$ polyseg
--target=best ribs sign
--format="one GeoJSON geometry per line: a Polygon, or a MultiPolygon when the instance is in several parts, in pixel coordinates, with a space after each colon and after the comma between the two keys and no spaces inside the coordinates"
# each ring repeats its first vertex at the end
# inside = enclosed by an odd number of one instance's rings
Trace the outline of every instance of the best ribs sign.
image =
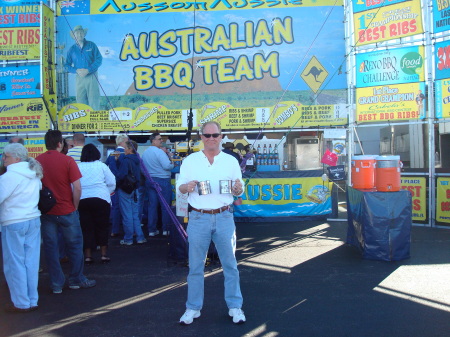
{"type": "MultiPolygon", "coordinates": [[[[374,6],[367,6],[368,10],[360,12],[354,14],[354,18],[355,44],[360,45],[366,45],[413,35],[423,33],[422,17],[421,10],[421,1],[405,1],[393,4],[389,1],[367,0],[366,3],[382,3],[382,5],[374,8],[374,6]]],[[[354,0],[357,3],[362,0],[354,0]]],[[[354,3],[354,13],[356,7],[354,3]]]]}

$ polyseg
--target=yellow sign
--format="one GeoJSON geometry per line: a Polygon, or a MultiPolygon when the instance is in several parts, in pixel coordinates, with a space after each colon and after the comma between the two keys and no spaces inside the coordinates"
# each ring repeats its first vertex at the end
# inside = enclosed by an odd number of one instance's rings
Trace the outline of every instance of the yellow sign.
{"type": "MultiPolygon", "coordinates": [[[[345,125],[348,120],[346,105],[320,105],[306,106],[294,101],[283,101],[271,107],[262,107],[236,108],[225,102],[214,101],[204,105],[201,109],[193,109],[193,125],[195,130],[208,121],[217,121],[223,129],[266,128],[283,128],[315,126],[345,125]]],[[[187,109],[183,110],[169,109],[161,105],[152,103],[142,105],[134,109],[123,107],[118,107],[108,111],[104,110],[96,111],[87,105],[79,103],[73,103],[63,107],[59,112],[58,121],[59,128],[64,132],[89,131],[138,131],[171,130],[185,130],[188,126],[188,117],[191,112],[187,109]]]]}
{"type": "Polygon", "coordinates": [[[377,122],[382,121],[386,122],[400,120],[413,120],[425,117],[426,98],[424,94],[425,92],[425,85],[423,81],[418,83],[388,85],[356,89],[356,120],[358,123],[367,122],[377,122]]]}
{"type": "Polygon", "coordinates": [[[301,77],[314,93],[316,93],[322,85],[327,77],[328,77],[328,73],[322,65],[314,55],[308,64],[304,69],[301,75],[301,77]]]}
{"type": "Polygon", "coordinates": [[[247,2],[240,3],[229,1],[223,1],[207,0],[199,2],[182,2],[175,0],[154,3],[145,1],[131,2],[127,0],[92,1],[88,5],[83,1],[58,1],[57,10],[58,15],[104,14],[150,13],[181,12],[206,11],[244,9],[265,9],[297,7],[328,6],[343,6],[343,0],[323,0],[281,1],[274,2],[266,1],[261,1],[257,3],[247,2]]]}
{"type": "Polygon", "coordinates": [[[439,177],[437,180],[437,189],[436,212],[436,220],[440,222],[450,223],[450,177],[439,177]]]}
{"type": "Polygon", "coordinates": [[[13,132],[20,131],[18,132],[37,131],[47,131],[50,127],[49,114],[42,98],[35,98],[33,99],[24,99],[2,100],[0,106],[0,132],[13,132]]]}
{"type": "Polygon", "coordinates": [[[423,33],[422,17],[421,10],[421,1],[405,1],[398,4],[384,6],[370,10],[354,14],[354,29],[355,43],[357,46],[376,43],[393,39],[397,39],[408,36],[423,33]]]}
{"type": "Polygon", "coordinates": [[[0,29],[0,60],[35,60],[40,58],[40,27],[22,27],[20,28],[6,28],[0,29]]]}
{"type": "MultiPolygon", "coordinates": [[[[24,145],[25,147],[28,151],[28,156],[31,157],[35,158],[39,155],[45,152],[46,150],[44,138],[25,138],[24,141],[24,145]]],[[[8,139],[4,138],[0,141],[0,154],[2,153],[5,146],[9,144],[8,139]]]]}
{"type": "Polygon", "coordinates": [[[426,220],[427,209],[426,196],[426,179],[423,177],[401,177],[401,188],[410,192],[412,196],[412,219],[422,221],[426,220]]]}
{"type": "MultiPolygon", "coordinates": [[[[170,110],[158,104],[151,103],[142,105],[134,109],[123,107],[118,107],[111,110],[102,110],[94,111],[90,106],[79,103],[73,103],[63,107],[60,111],[58,117],[58,123],[60,130],[64,132],[85,131],[110,131],[173,130],[185,130],[187,127],[187,118],[188,110],[170,110]]],[[[195,110],[194,112],[194,124],[195,122],[195,110]]]]}
{"type": "Polygon", "coordinates": [[[44,5],[43,4],[41,13],[42,49],[43,53],[42,58],[42,75],[41,88],[44,99],[51,114],[52,120],[56,120],[57,105],[56,88],[56,73],[54,55],[54,13],[51,9],[44,5]]]}

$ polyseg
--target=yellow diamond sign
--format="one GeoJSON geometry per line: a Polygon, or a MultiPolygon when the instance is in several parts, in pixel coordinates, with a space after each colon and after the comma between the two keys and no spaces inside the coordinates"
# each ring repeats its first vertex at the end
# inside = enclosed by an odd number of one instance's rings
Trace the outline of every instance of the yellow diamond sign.
{"type": "Polygon", "coordinates": [[[322,85],[327,77],[328,77],[328,73],[314,55],[304,69],[301,75],[301,77],[314,93],[316,93],[322,85]]]}

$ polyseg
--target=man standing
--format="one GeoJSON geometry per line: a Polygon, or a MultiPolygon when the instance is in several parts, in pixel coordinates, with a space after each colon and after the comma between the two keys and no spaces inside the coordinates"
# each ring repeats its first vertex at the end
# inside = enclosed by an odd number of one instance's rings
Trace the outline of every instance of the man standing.
{"type": "MultiPolygon", "coordinates": [[[[163,143],[161,135],[158,133],[153,133],[150,137],[151,146],[145,151],[142,157],[142,160],[147,170],[154,182],[160,186],[163,197],[169,206],[171,206],[172,198],[171,171],[173,169],[174,165],[171,158],[161,149],[163,143]]],[[[161,207],[163,236],[167,236],[169,234],[170,218],[169,212],[163,207],[158,197],[158,194],[152,182],[146,180],[146,185],[149,197],[148,206],[148,226],[149,236],[154,237],[160,233],[157,229],[158,213],[158,208],[161,207]]]]}
{"type": "MultiPolygon", "coordinates": [[[[123,162],[125,151],[126,142],[129,140],[128,136],[125,134],[117,134],[116,141],[117,147],[113,153],[108,157],[105,163],[110,169],[113,174],[117,178],[119,170],[117,163],[116,157],[123,162]]],[[[111,210],[112,225],[111,232],[111,237],[115,237],[120,235],[120,225],[122,221],[122,218],[120,210],[119,198],[116,183],[116,189],[115,193],[111,195],[111,199],[112,203],[111,210]]]]}
{"type": "Polygon", "coordinates": [[[100,110],[100,95],[97,71],[102,63],[102,56],[98,48],[94,42],[88,41],[85,38],[88,30],[77,24],[71,33],[72,38],[75,40],[75,44],[71,46],[67,54],[65,65],[67,71],[76,75],[76,99],[77,103],[82,103],[88,105],[94,110],[100,110]]]}
{"type": "Polygon", "coordinates": [[[82,150],[85,144],[85,138],[84,134],[80,133],[78,133],[73,136],[73,147],[69,149],[67,155],[73,158],[77,164],[79,164],[82,150]]]}
{"type": "Polygon", "coordinates": [[[207,253],[211,240],[215,243],[223,269],[225,280],[225,300],[229,310],[228,314],[236,324],[243,323],[247,320],[241,309],[243,302],[240,286],[239,273],[235,256],[236,240],[235,226],[232,205],[234,196],[240,196],[243,192],[243,184],[241,171],[238,162],[232,157],[219,150],[222,138],[220,125],[216,122],[206,122],[201,129],[201,138],[204,145],[204,150],[190,155],[184,160],[180,170],[180,175],[177,181],[177,189],[183,194],[189,193],[188,201],[192,209],[189,215],[189,220],[187,229],[189,245],[189,274],[187,279],[188,287],[188,295],[185,314],[180,318],[180,324],[184,325],[191,324],[195,318],[200,317],[200,311],[203,305],[204,291],[204,267],[207,253]],[[196,187],[199,181],[210,181],[211,193],[200,196],[196,187]],[[220,194],[220,180],[233,180],[232,193],[220,194]]]}
{"type": "Polygon", "coordinates": [[[95,280],[88,280],[83,273],[84,264],[83,251],[83,238],[79,220],[78,207],[81,194],[81,186],[80,182],[81,174],[75,161],[70,157],[60,153],[63,147],[63,140],[61,132],[57,130],[49,130],[45,136],[46,152],[40,155],[36,159],[42,165],[44,177],[41,182],[52,191],[57,202],[53,208],[46,214],[41,214],[41,228],[46,259],[49,272],[52,290],[54,294],[60,294],[65,284],[65,277],[60,264],[58,244],[58,228],[62,232],[67,249],[68,257],[71,263],[71,270],[68,283],[70,289],[90,288],[96,285],[95,280]]]}

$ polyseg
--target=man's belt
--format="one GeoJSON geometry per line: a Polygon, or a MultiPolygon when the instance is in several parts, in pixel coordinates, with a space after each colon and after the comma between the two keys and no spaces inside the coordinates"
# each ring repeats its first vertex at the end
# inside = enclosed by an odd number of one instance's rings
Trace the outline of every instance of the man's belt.
{"type": "Polygon", "coordinates": [[[229,208],[228,204],[227,206],[223,206],[223,207],[211,210],[207,210],[197,209],[193,207],[191,207],[191,209],[197,212],[209,214],[216,214],[221,213],[229,209],[229,208]]]}

